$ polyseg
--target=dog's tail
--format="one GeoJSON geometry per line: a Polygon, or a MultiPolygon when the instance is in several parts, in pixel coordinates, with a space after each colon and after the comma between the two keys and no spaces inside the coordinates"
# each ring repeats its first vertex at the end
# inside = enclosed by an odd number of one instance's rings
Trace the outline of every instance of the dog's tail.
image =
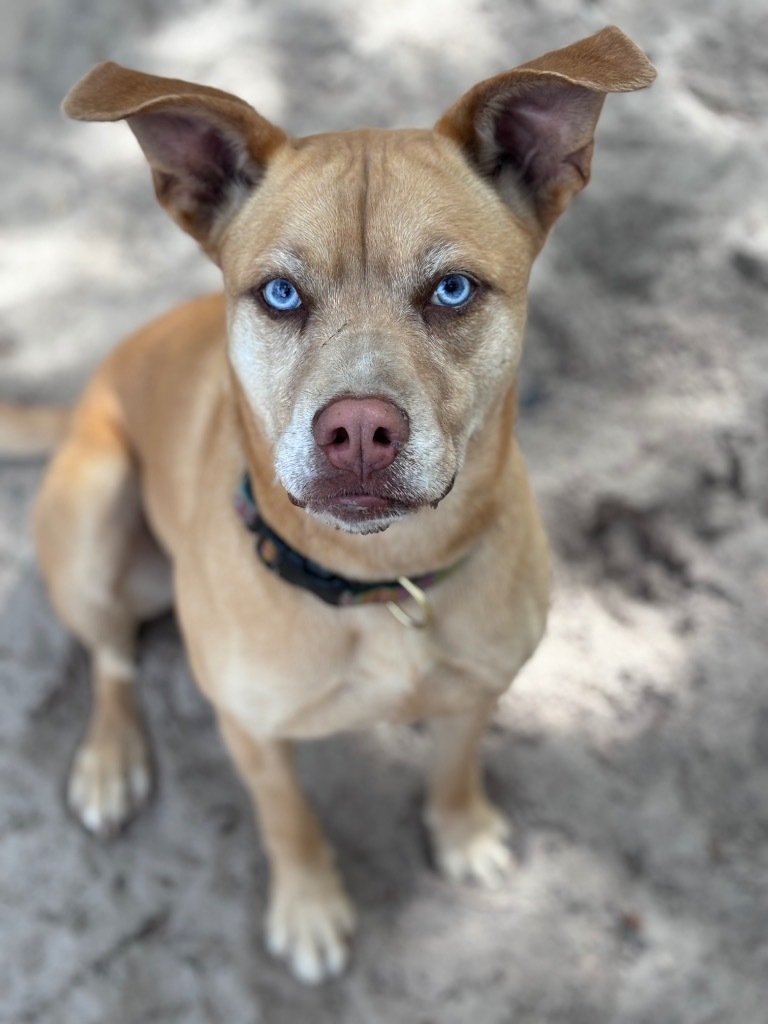
{"type": "Polygon", "coordinates": [[[55,449],[66,433],[71,417],[71,410],[62,407],[39,405],[28,405],[9,402],[0,402],[0,458],[11,459],[22,459],[46,456],[55,449]]]}

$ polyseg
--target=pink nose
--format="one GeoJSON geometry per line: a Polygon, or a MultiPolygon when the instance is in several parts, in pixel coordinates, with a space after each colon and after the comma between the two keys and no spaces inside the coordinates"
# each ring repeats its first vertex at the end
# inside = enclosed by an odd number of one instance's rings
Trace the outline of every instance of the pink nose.
{"type": "Polygon", "coordinates": [[[334,468],[353,472],[364,481],[371,472],[389,467],[409,437],[409,426],[405,416],[392,402],[374,397],[360,398],[344,398],[334,401],[317,416],[313,426],[313,436],[334,468]]]}

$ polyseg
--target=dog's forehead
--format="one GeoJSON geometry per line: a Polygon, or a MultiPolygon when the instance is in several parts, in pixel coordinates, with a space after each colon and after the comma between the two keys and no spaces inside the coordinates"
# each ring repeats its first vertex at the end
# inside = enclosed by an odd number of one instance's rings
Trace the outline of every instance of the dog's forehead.
{"type": "Polygon", "coordinates": [[[367,129],[314,136],[297,141],[276,158],[259,189],[244,207],[226,242],[224,257],[229,275],[245,283],[262,269],[280,271],[281,256],[287,272],[291,260],[310,259],[315,273],[396,275],[401,278],[409,266],[420,273],[468,263],[492,277],[496,266],[528,248],[529,234],[486,184],[472,171],[455,144],[431,131],[367,129]],[[433,268],[423,266],[425,260],[434,262],[433,268]]]}

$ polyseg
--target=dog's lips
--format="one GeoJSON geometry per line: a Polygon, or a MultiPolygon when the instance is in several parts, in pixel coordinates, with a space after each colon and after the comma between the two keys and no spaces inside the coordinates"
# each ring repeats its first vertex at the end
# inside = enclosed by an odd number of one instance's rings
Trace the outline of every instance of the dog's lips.
{"type": "Polygon", "coordinates": [[[353,524],[367,521],[396,519],[425,507],[436,508],[453,488],[455,478],[454,476],[436,500],[426,496],[395,496],[384,492],[364,491],[356,492],[345,489],[336,491],[329,489],[321,488],[305,497],[300,498],[288,492],[288,497],[292,504],[313,514],[322,516],[330,514],[333,518],[353,524]]]}
{"type": "Polygon", "coordinates": [[[376,519],[388,519],[400,517],[419,507],[418,503],[410,503],[384,495],[367,493],[350,494],[345,492],[340,494],[311,498],[303,504],[308,512],[316,514],[331,514],[334,518],[352,523],[376,519]]]}
{"type": "Polygon", "coordinates": [[[362,494],[344,495],[340,495],[329,503],[353,511],[376,511],[390,509],[398,503],[387,497],[378,495],[361,493],[362,494]]]}

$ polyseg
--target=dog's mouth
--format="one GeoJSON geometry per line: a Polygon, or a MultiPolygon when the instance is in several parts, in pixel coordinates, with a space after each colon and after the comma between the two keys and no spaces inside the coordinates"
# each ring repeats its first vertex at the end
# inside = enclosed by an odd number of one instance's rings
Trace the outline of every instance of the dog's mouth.
{"type": "Polygon", "coordinates": [[[318,496],[311,496],[305,499],[301,499],[289,494],[292,503],[312,514],[325,518],[329,517],[347,522],[351,525],[384,519],[394,519],[405,515],[421,506],[423,502],[407,501],[382,494],[364,492],[356,493],[342,493],[318,496]]]}
{"type": "Polygon", "coordinates": [[[346,489],[335,492],[321,490],[304,498],[288,493],[288,497],[294,505],[323,520],[332,521],[338,526],[355,531],[361,529],[367,533],[366,527],[375,530],[383,530],[394,521],[427,506],[435,508],[452,489],[455,480],[451,480],[443,492],[435,499],[370,490],[351,491],[346,489]]]}

